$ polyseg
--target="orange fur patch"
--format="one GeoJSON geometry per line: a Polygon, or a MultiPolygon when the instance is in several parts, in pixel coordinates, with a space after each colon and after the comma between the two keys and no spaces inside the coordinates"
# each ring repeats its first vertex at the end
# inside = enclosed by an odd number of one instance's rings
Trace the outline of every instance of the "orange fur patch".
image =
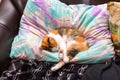
{"type": "Polygon", "coordinates": [[[73,43],[75,44],[70,45],[70,47],[68,47],[67,51],[69,51],[73,49],[77,49],[79,52],[82,51],[89,49],[88,48],[88,46],[86,38],[78,36],[77,36],[73,39],[78,43],[73,43]]]}
{"type": "Polygon", "coordinates": [[[50,37],[49,38],[46,34],[46,36],[44,36],[42,41],[41,44],[40,49],[42,49],[46,47],[49,48],[49,45],[52,49],[52,47],[56,47],[57,45],[57,43],[54,38],[50,37]],[[48,41],[48,39],[49,39],[49,40],[48,41]]]}
{"type": "Polygon", "coordinates": [[[50,30],[50,32],[56,35],[59,34],[58,30],[50,30]]]}
{"type": "Polygon", "coordinates": [[[109,9],[113,4],[114,6],[114,2],[112,1],[108,3],[107,6],[108,11],[109,9]]]}
{"type": "Polygon", "coordinates": [[[86,38],[78,36],[77,36],[73,39],[80,43],[82,43],[86,41],[86,38]]]}

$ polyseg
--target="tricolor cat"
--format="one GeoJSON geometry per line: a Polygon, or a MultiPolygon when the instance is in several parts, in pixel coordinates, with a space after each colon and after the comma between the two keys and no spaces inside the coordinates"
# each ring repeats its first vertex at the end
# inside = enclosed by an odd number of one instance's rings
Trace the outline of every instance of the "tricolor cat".
{"type": "Polygon", "coordinates": [[[64,65],[67,63],[71,62],[70,61],[77,53],[88,49],[87,41],[85,37],[81,36],[80,32],[75,29],[71,28],[58,28],[60,29],[50,30],[48,34],[44,36],[41,42],[40,46],[40,50],[46,50],[51,52],[58,51],[60,55],[59,58],[60,56],[60,61],[54,66],[50,69],[53,71],[55,71],[59,69],[64,65]]]}

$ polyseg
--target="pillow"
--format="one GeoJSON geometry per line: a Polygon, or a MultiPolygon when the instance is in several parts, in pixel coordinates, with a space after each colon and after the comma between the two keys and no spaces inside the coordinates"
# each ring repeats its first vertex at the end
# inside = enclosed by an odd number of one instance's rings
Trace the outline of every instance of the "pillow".
{"type": "Polygon", "coordinates": [[[112,38],[114,45],[116,54],[120,55],[120,2],[109,2],[108,5],[108,11],[110,15],[109,19],[110,33],[112,34],[112,38]]]}
{"type": "Polygon", "coordinates": [[[63,3],[58,0],[28,0],[27,4],[24,11],[20,24],[19,33],[15,38],[12,44],[12,46],[10,56],[12,58],[25,58],[36,59],[42,61],[58,62],[59,60],[59,53],[57,52],[52,53],[52,52],[43,51],[41,54],[39,50],[39,45],[43,37],[49,30],[57,28],[62,26],[63,27],[69,27],[67,28],[73,27],[77,29],[83,33],[83,35],[85,35],[88,40],[88,43],[90,48],[87,50],[79,53],[72,61],[78,61],[81,63],[99,63],[107,60],[113,57],[114,55],[114,49],[112,45],[111,37],[108,28],[108,17],[109,17],[106,10],[107,6],[106,4],[98,5],[97,6],[91,5],[80,4],[74,5],[67,5],[63,3]]]}

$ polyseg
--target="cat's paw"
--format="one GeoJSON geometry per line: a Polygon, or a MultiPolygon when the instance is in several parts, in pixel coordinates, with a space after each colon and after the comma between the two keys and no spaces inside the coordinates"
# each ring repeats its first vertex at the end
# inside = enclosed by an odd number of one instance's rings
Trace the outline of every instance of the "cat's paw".
{"type": "Polygon", "coordinates": [[[62,60],[66,63],[69,63],[70,59],[67,57],[66,57],[62,60]]]}
{"type": "Polygon", "coordinates": [[[55,67],[51,67],[51,71],[53,71],[53,72],[57,70],[57,68],[55,67]]]}
{"type": "Polygon", "coordinates": [[[61,53],[59,53],[59,58],[62,59],[63,59],[63,54],[61,53]]]}
{"type": "Polygon", "coordinates": [[[56,71],[62,67],[62,65],[57,65],[59,64],[56,65],[52,67],[51,66],[51,71],[54,71],[52,72],[56,71]]]}
{"type": "Polygon", "coordinates": [[[59,61],[61,62],[58,62],[55,66],[51,67],[51,71],[53,71],[53,72],[58,70],[59,69],[64,65],[65,65],[65,62],[63,61],[59,61]]]}

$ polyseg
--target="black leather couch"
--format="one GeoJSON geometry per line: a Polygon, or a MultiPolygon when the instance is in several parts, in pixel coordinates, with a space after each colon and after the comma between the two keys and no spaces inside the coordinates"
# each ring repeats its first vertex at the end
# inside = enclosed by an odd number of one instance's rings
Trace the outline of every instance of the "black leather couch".
{"type": "MultiPolygon", "coordinates": [[[[20,20],[25,6],[27,1],[28,0],[2,0],[0,4],[0,73],[1,75],[2,71],[8,68],[10,60],[11,60],[9,56],[10,51],[11,49],[11,45],[14,38],[17,34],[18,32],[20,20]]],[[[95,5],[105,3],[110,1],[112,0],[61,0],[61,1],[66,3],[67,4],[76,4],[81,3],[95,5]]],[[[118,0],[113,0],[116,1],[120,1],[118,0]]]]}
{"type": "Polygon", "coordinates": [[[19,26],[20,19],[24,8],[27,1],[28,0],[2,0],[0,4],[0,74],[3,70],[7,69],[8,66],[10,61],[9,55],[11,47],[11,44],[13,39],[17,34],[19,26]]]}

